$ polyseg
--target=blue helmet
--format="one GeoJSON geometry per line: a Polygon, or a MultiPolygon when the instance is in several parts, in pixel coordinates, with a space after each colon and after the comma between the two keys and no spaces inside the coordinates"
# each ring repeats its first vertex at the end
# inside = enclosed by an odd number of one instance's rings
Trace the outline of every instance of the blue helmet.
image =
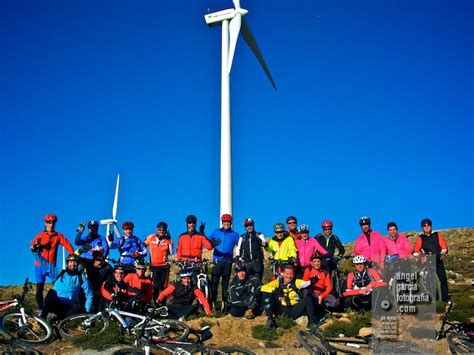
{"type": "Polygon", "coordinates": [[[91,229],[95,228],[98,228],[99,226],[99,222],[96,220],[90,220],[87,225],[89,229],[90,227],[91,229]]]}
{"type": "Polygon", "coordinates": [[[179,274],[180,278],[185,277],[192,277],[193,273],[193,270],[189,269],[184,269],[182,270],[181,270],[179,274]]]}

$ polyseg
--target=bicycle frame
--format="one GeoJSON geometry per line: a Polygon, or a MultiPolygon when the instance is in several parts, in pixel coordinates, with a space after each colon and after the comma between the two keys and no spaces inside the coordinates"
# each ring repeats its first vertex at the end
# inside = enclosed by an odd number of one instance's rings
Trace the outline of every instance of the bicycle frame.
{"type": "Polygon", "coordinates": [[[19,312],[21,313],[21,317],[23,324],[26,324],[27,322],[25,309],[23,305],[23,301],[26,296],[27,291],[28,293],[29,280],[30,279],[26,278],[23,288],[23,291],[21,296],[20,297],[4,301],[0,301],[0,311],[2,311],[6,310],[10,308],[15,308],[19,307],[19,312]]]}

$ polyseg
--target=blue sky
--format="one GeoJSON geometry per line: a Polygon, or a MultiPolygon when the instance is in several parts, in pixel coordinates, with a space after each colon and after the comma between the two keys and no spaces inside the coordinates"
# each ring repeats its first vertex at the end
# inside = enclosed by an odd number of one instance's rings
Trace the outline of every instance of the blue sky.
{"type": "MultiPolygon", "coordinates": [[[[473,226],[473,43],[474,5],[472,1],[376,0],[354,1],[241,1],[242,7],[250,10],[246,19],[259,44],[279,91],[275,92],[243,39],[239,39],[231,75],[231,112],[232,116],[235,230],[243,232],[241,221],[248,216],[256,219],[256,229],[271,237],[273,224],[293,214],[311,227],[311,236],[319,232],[321,220],[330,219],[335,223],[334,232],[347,242],[359,235],[358,217],[369,214],[375,229],[386,233],[386,223],[394,219],[402,230],[418,230],[421,218],[431,217],[436,228],[473,226]]],[[[118,221],[133,220],[136,225],[135,234],[142,238],[155,231],[156,222],[166,220],[175,239],[185,229],[184,217],[192,213],[207,223],[207,233],[219,226],[220,65],[221,28],[207,28],[203,14],[232,7],[231,1],[202,0],[118,1],[103,0],[39,1],[4,0],[0,2],[0,101],[2,157],[0,220],[0,284],[20,284],[25,277],[35,278],[29,243],[43,227],[43,215],[53,212],[59,216],[58,229],[73,241],[76,227],[81,220],[110,218],[116,175],[121,174],[118,221]]]]}

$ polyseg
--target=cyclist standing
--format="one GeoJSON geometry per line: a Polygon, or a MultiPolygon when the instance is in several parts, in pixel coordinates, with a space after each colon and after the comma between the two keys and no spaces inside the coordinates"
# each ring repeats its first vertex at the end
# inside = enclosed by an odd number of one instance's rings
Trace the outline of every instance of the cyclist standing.
{"type": "Polygon", "coordinates": [[[80,257],[91,260],[93,259],[92,252],[92,248],[97,246],[102,248],[104,256],[107,257],[109,250],[108,244],[106,238],[102,236],[98,233],[99,227],[99,222],[95,220],[90,220],[87,224],[88,230],[88,234],[85,236],[82,235],[84,230],[84,222],[80,223],[77,230],[77,234],[75,239],[75,243],[78,247],[87,244],[91,246],[91,250],[84,252],[80,257]]]}
{"type": "Polygon", "coordinates": [[[267,243],[265,237],[262,233],[256,232],[254,226],[255,221],[251,218],[246,218],[243,223],[246,230],[246,232],[240,236],[236,252],[236,258],[241,259],[245,262],[247,275],[250,277],[255,276],[261,281],[263,276],[263,257],[264,257],[262,248],[266,247],[267,243]]]}
{"type": "Polygon", "coordinates": [[[113,233],[108,236],[109,244],[110,249],[118,249],[120,254],[120,263],[122,263],[126,273],[134,271],[134,263],[137,258],[143,258],[147,256],[147,252],[142,242],[137,236],[133,235],[134,223],[129,221],[122,223],[124,235],[120,237],[114,238],[113,233]]]}
{"type": "Polygon", "coordinates": [[[301,278],[305,269],[311,265],[311,257],[316,254],[323,255],[327,254],[327,252],[319,243],[315,238],[309,238],[309,225],[303,224],[298,227],[298,231],[300,238],[295,241],[298,257],[296,272],[296,277],[301,278]]]}
{"type": "Polygon", "coordinates": [[[44,231],[36,235],[30,244],[30,248],[37,256],[35,263],[36,291],[36,301],[40,311],[43,307],[43,293],[45,281],[47,275],[53,282],[56,278],[57,252],[59,245],[62,245],[71,255],[74,251],[73,247],[63,234],[55,231],[55,227],[58,220],[57,216],[53,214],[47,214],[44,219],[45,223],[45,227],[44,231]]]}
{"type": "Polygon", "coordinates": [[[164,222],[159,222],[157,225],[157,234],[151,234],[145,239],[144,245],[149,248],[153,281],[153,298],[155,301],[160,292],[168,286],[170,267],[168,260],[169,256],[173,253],[173,244],[171,238],[168,238],[168,225],[164,222]]]}
{"type": "Polygon", "coordinates": [[[369,217],[364,216],[359,219],[359,225],[361,226],[362,232],[356,240],[353,255],[362,255],[370,262],[371,262],[381,269],[384,269],[384,261],[386,253],[385,243],[384,243],[382,235],[378,232],[371,230],[371,221],[369,217]]]}
{"type": "MultiPolygon", "coordinates": [[[[267,244],[266,250],[271,253],[270,260],[274,261],[276,265],[276,274],[280,274],[284,266],[289,264],[294,265],[297,255],[297,251],[294,239],[290,235],[285,233],[284,226],[282,223],[276,223],[273,228],[275,236],[270,239],[267,244]]],[[[273,274],[272,279],[276,276],[273,274]]]]}
{"type": "Polygon", "coordinates": [[[296,217],[292,216],[288,216],[286,220],[287,226],[287,230],[285,234],[287,234],[291,236],[294,240],[296,240],[300,238],[300,235],[297,229],[297,221],[296,217]]]}
{"type": "Polygon", "coordinates": [[[441,291],[442,301],[447,302],[449,298],[449,292],[446,271],[444,265],[444,260],[448,251],[448,247],[446,241],[440,233],[432,231],[432,220],[426,218],[421,221],[421,225],[423,232],[415,242],[413,255],[417,256],[421,254],[433,254],[436,258],[436,271],[441,287],[441,291]]]}
{"type": "Polygon", "coordinates": [[[183,233],[179,236],[178,242],[177,255],[177,260],[183,260],[194,261],[198,262],[202,261],[202,254],[203,248],[207,248],[205,249],[210,250],[219,242],[215,241],[213,245],[200,230],[198,233],[196,230],[197,217],[193,215],[186,216],[187,231],[183,233]]]}
{"type": "Polygon", "coordinates": [[[412,256],[412,248],[408,239],[406,235],[402,233],[398,233],[398,225],[394,222],[390,222],[387,224],[388,234],[384,239],[387,255],[394,255],[398,254],[400,259],[404,259],[408,258],[412,256]]]}
{"type": "Polygon", "coordinates": [[[318,242],[327,252],[323,259],[323,269],[329,272],[331,272],[336,269],[336,263],[335,256],[336,248],[338,251],[337,259],[341,259],[345,253],[345,249],[338,236],[332,233],[333,226],[333,222],[329,220],[323,221],[321,226],[323,230],[323,232],[314,237],[318,242]]]}
{"type": "Polygon", "coordinates": [[[215,245],[213,253],[213,263],[211,285],[212,283],[211,291],[212,295],[211,296],[214,310],[221,310],[222,313],[226,314],[229,310],[228,295],[229,283],[231,275],[234,249],[238,244],[239,240],[239,234],[232,230],[232,216],[229,214],[223,214],[221,218],[223,228],[215,229],[208,238],[211,243],[215,245]],[[222,278],[222,297],[223,305],[222,309],[219,308],[217,302],[217,298],[219,283],[221,276],[222,278]]]}

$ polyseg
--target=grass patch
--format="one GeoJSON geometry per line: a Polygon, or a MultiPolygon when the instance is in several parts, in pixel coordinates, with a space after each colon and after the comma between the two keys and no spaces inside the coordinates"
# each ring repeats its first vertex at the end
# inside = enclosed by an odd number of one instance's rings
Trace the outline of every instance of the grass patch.
{"type": "Polygon", "coordinates": [[[276,329],[271,328],[267,327],[264,325],[256,325],[251,328],[251,333],[253,338],[261,340],[270,341],[278,339],[280,335],[277,331],[276,329]]]}
{"type": "MultiPolygon", "coordinates": [[[[474,291],[472,286],[468,285],[450,285],[450,290],[451,298],[454,303],[452,310],[449,316],[449,320],[452,321],[467,322],[468,324],[473,317],[474,319],[474,308],[472,307],[474,291]]],[[[436,310],[438,314],[444,314],[445,308],[445,303],[441,301],[437,301],[436,310]]]]}
{"type": "Polygon", "coordinates": [[[103,332],[96,336],[92,335],[86,335],[72,340],[72,342],[75,346],[80,347],[85,350],[86,349],[96,350],[101,351],[106,350],[118,344],[125,342],[125,338],[123,333],[116,323],[112,322],[103,332]]]}
{"type": "Polygon", "coordinates": [[[366,312],[362,314],[354,314],[351,318],[351,322],[348,323],[343,321],[337,320],[335,321],[322,331],[323,336],[328,337],[338,337],[340,333],[348,337],[354,337],[359,334],[359,330],[363,327],[371,327],[371,312],[366,312]]]}
{"type": "Polygon", "coordinates": [[[277,327],[285,329],[289,329],[293,327],[296,323],[293,319],[289,317],[285,314],[280,314],[275,320],[277,327]]]}

